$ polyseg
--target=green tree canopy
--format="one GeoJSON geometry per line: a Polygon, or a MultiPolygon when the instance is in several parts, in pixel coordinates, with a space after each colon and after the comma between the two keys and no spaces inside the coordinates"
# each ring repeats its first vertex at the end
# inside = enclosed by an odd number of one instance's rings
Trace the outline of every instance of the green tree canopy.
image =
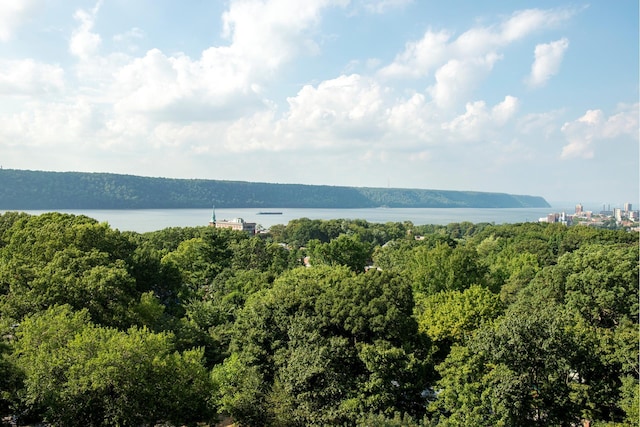
{"type": "Polygon", "coordinates": [[[25,319],[17,330],[14,355],[16,365],[25,373],[25,390],[21,403],[23,410],[34,415],[42,413],[45,421],[60,425],[77,426],[104,425],[132,425],[153,424],[160,420],[183,423],[210,418],[211,414],[204,397],[211,393],[209,377],[202,364],[202,350],[196,349],[179,353],[173,351],[170,335],[152,333],[145,329],[132,328],[125,332],[97,326],[90,321],[87,311],[73,312],[69,306],[56,306],[25,319]]]}
{"type": "Polygon", "coordinates": [[[356,272],[364,272],[366,266],[371,258],[373,249],[370,243],[361,241],[358,235],[349,235],[343,234],[327,243],[321,243],[317,240],[313,240],[309,242],[309,251],[311,255],[311,262],[314,264],[321,264],[337,266],[340,265],[346,266],[356,272]]]}
{"type": "MultiPolygon", "coordinates": [[[[417,326],[412,317],[413,301],[411,287],[398,276],[372,271],[366,274],[355,275],[345,267],[316,267],[293,270],[278,278],[271,289],[253,295],[238,316],[232,347],[237,355],[222,372],[232,369],[246,373],[249,385],[259,381],[260,386],[250,388],[231,383],[229,391],[239,395],[219,402],[242,422],[275,422],[284,425],[324,425],[353,421],[360,411],[403,411],[420,412],[420,394],[428,380],[422,351],[427,352],[426,344],[418,339],[417,326]],[[252,399],[265,404],[254,406],[250,415],[244,412],[245,404],[235,407],[232,402],[245,402],[252,399]]],[[[229,374],[220,374],[225,379],[229,374]]]]}

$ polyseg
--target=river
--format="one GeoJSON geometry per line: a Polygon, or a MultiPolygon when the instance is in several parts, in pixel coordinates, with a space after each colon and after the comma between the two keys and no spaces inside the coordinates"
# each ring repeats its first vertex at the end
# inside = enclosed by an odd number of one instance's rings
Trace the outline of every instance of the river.
{"type": "MultiPolygon", "coordinates": [[[[286,224],[291,220],[305,217],[312,219],[361,219],[377,223],[409,221],[416,225],[431,224],[445,225],[450,223],[467,221],[475,223],[486,222],[499,224],[537,221],[540,217],[546,217],[547,213],[560,212],[573,213],[574,208],[560,205],[555,205],[549,208],[522,208],[504,209],[484,208],[480,209],[472,208],[381,208],[359,209],[316,209],[282,208],[266,209],[262,208],[226,209],[216,209],[217,220],[241,218],[248,222],[255,222],[266,228],[278,224],[286,224]],[[258,214],[260,211],[281,212],[281,214],[269,215],[258,214]]],[[[142,209],[140,210],[58,210],[61,212],[88,216],[102,222],[106,222],[113,228],[123,231],[145,232],[158,230],[168,227],[200,226],[208,224],[212,213],[212,209],[142,209]]],[[[34,216],[48,211],[24,211],[34,216]]]]}

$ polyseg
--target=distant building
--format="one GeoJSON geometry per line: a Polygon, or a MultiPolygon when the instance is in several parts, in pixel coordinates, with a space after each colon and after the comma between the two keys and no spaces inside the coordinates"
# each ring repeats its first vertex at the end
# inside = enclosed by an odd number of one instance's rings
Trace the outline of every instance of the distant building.
{"type": "Polygon", "coordinates": [[[560,214],[554,213],[550,213],[545,217],[543,217],[539,218],[538,222],[554,223],[558,221],[559,215],[560,214]]]}
{"type": "Polygon", "coordinates": [[[572,216],[567,215],[564,211],[560,213],[550,213],[545,217],[539,218],[538,222],[555,223],[560,223],[566,225],[572,225],[572,216]]]}
{"type": "Polygon", "coordinates": [[[614,208],[613,213],[614,218],[615,216],[615,220],[619,222],[622,221],[622,210],[619,208],[614,208]]]}
{"type": "Polygon", "coordinates": [[[215,206],[212,212],[212,216],[209,222],[209,226],[217,228],[226,228],[239,231],[243,231],[252,234],[256,234],[256,223],[245,222],[242,218],[237,218],[230,220],[217,220],[215,213],[215,206]]]}
{"type": "Polygon", "coordinates": [[[216,221],[213,225],[217,228],[228,228],[233,230],[244,231],[250,234],[256,234],[256,228],[257,224],[255,223],[246,222],[241,218],[236,218],[231,220],[226,220],[216,221]]]}
{"type": "Polygon", "coordinates": [[[627,203],[624,204],[624,212],[628,213],[632,211],[632,203],[627,202],[627,203]]]}
{"type": "Polygon", "coordinates": [[[577,204],[575,207],[575,214],[578,215],[582,214],[583,212],[583,205],[581,204],[577,204]]]}

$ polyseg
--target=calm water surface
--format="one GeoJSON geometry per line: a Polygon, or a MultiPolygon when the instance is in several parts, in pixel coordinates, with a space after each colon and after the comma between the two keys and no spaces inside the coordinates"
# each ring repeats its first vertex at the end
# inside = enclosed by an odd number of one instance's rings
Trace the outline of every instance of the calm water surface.
{"type": "MultiPolygon", "coordinates": [[[[381,208],[359,209],[299,209],[277,208],[272,209],[258,208],[232,209],[216,209],[217,220],[241,218],[248,222],[255,222],[266,228],[276,224],[286,224],[291,220],[305,217],[312,219],[360,219],[378,223],[411,221],[414,225],[433,224],[445,225],[454,222],[470,221],[474,223],[487,222],[499,224],[536,221],[551,212],[563,212],[572,213],[574,208],[552,206],[551,208],[478,209],[468,208],[381,208]],[[282,215],[260,215],[259,211],[273,211],[282,212],[282,215]]],[[[140,210],[61,210],[61,212],[88,216],[102,222],[107,222],[113,228],[130,231],[143,232],[159,230],[168,227],[202,226],[208,224],[212,213],[211,209],[142,209],[140,210]]],[[[26,211],[27,213],[37,215],[48,211],[26,211]]]]}

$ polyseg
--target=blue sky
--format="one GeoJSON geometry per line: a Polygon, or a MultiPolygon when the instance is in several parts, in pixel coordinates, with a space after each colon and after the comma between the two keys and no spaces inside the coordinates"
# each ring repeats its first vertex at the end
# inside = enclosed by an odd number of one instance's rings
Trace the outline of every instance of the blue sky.
{"type": "Polygon", "coordinates": [[[487,191],[539,195],[550,201],[617,206],[629,201],[637,204],[639,192],[638,1],[632,0],[586,2],[534,1],[302,0],[246,0],[177,2],[172,0],[19,0],[0,3],[0,164],[5,168],[63,171],[111,172],[151,176],[334,185],[487,191]]]}

